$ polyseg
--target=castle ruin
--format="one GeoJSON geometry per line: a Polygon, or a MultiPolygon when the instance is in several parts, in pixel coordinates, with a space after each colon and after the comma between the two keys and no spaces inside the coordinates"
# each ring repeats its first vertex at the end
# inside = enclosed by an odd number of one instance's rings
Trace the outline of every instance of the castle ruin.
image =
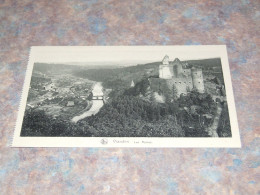
{"type": "Polygon", "coordinates": [[[159,66],[159,78],[164,79],[165,79],[168,85],[168,86],[172,88],[174,84],[177,91],[177,95],[179,96],[182,94],[188,94],[186,93],[190,90],[195,89],[199,92],[202,93],[204,92],[204,88],[203,75],[202,70],[197,68],[191,67],[193,68],[187,68],[187,64],[182,63],[177,57],[174,61],[169,61],[169,56],[166,55],[163,59],[161,64],[159,66]]]}

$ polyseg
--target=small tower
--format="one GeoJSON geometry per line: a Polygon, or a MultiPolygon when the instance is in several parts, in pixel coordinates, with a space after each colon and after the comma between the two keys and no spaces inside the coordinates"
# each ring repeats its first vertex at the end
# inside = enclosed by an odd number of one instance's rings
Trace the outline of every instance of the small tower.
{"type": "Polygon", "coordinates": [[[174,67],[175,76],[178,77],[183,73],[183,66],[181,62],[178,58],[174,58],[176,59],[172,62],[174,67]]]}
{"type": "Polygon", "coordinates": [[[135,85],[133,79],[130,86],[130,87],[134,87],[135,85]]]}
{"type": "Polygon", "coordinates": [[[165,65],[169,65],[169,56],[167,55],[166,54],[162,61],[162,64],[165,65]]]}
{"type": "Polygon", "coordinates": [[[159,78],[167,79],[171,79],[173,76],[173,67],[169,62],[169,57],[167,54],[163,59],[161,64],[159,66],[159,78]]]}
{"type": "Polygon", "coordinates": [[[203,76],[202,69],[200,69],[192,68],[191,71],[193,86],[195,88],[199,91],[197,92],[204,93],[204,85],[203,76]]]}

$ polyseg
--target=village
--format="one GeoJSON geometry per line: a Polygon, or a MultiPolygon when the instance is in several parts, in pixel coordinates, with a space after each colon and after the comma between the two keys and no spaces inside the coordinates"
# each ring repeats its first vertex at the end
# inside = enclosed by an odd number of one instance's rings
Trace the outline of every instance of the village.
{"type": "MultiPolygon", "coordinates": [[[[47,74],[49,75],[38,73],[40,72],[34,72],[30,88],[30,92],[28,96],[28,101],[26,109],[31,109],[44,110],[46,114],[52,116],[53,118],[60,117],[64,119],[69,119],[86,111],[92,106],[93,102],[92,100],[93,96],[92,89],[95,83],[96,82],[81,78],[75,77],[69,74],[47,74]]],[[[104,90],[105,93],[109,91],[104,90]]]]}

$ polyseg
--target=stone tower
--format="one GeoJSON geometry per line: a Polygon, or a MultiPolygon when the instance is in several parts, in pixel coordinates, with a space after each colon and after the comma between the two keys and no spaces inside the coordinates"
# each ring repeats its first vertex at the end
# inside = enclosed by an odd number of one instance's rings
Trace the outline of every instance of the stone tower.
{"type": "Polygon", "coordinates": [[[173,76],[173,67],[169,62],[169,56],[167,55],[163,58],[162,62],[163,63],[159,65],[159,78],[167,79],[171,79],[173,76]]]}
{"type": "Polygon", "coordinates": [[[164,65],[169,65],[169,56],[167,55],[163,58],[162,63],[164,65]]]}
{"type": "Polygon", "coordinates": [[[183,66],[181,62],[178,58],[174,58],[176,59],[172,62],[172,64],[174,68],[174,73],[175,77],[177,77],[178,79],[178,77],[183,75],[181,75],[183,72],[183,66]]]}
{"type": "Polygon", "coordinates": [[[192,68],[191,71],[192,80],[193,84],[193,87],[197,89],[199,91],[197,92],[203,93],[204,91],[204,87],[203,76],[202,71],[203,70],[199,69],[192,68]]]}
{"type": "Polygon", "coordinates": [[[132,79],[130,87],[134,87],[135,85],[133,80],[132,79]]]}

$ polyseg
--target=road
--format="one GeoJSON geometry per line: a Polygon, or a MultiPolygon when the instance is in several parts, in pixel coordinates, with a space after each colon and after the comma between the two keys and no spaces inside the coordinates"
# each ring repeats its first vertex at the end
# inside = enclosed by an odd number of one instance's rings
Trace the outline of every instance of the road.
{"type": "Polygon", "coordinates": [[[220,103],[218,103],[215,117],[214,118],[212,125],[207,129],[208,133],[211,137],[218,137],[218,135],[217,130],[219,121],[222,111],[222,109],[220,103]]]}
{"type": "MultiPolygon", "coordinates": [[[[78,116],[76,116],[72,118],[72,122],[77,123],[78,121],[83,119],[89,116],[97,114],[101,108],[102,108],[104,104],[103,100],[92,100],[93,102],[92,106],[89,110],[78,116]]],[[[95,84],[92,91],[93,92],[97,93],[98,92],[102,92],[103,88],[102,83],[99,82],[95,84]]]]}

